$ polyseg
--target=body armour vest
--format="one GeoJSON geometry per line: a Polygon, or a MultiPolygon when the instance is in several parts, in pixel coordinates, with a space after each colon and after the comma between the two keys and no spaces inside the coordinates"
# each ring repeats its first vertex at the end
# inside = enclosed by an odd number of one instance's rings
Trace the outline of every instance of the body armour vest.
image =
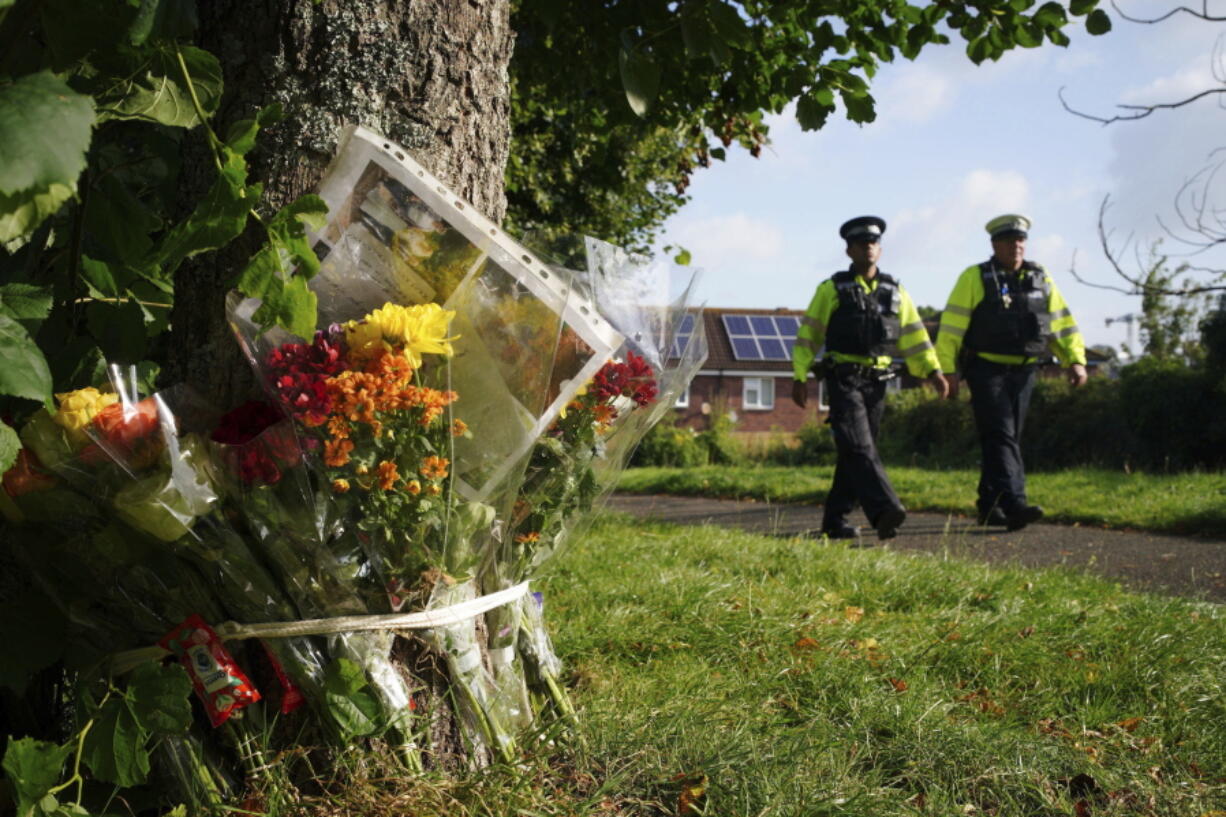
{"type": "Polygon", "coordinates": [[[972,313],[965,344],[971,351],[1031,357],[1038,357],[1046,352],[1050,335],[1051,318],[1047,278],[1041,267],[1031,262],[1024,262],[1017,276],[1001,273],[988,261],[979,265],[985,296],[972,313]]]}
{"type": "Polygon", "coordinates": [[[900,336],[901,293],[897,283],[891,276],[881,273],[876,276],[877,286],[873,292],[868,292],[856,282],[853,272],[843,271],[832,276],[839,302],[828,323],[825,344],[830,351],[861,356],[880,356],[889,353],[896,346],[900,336]]]}

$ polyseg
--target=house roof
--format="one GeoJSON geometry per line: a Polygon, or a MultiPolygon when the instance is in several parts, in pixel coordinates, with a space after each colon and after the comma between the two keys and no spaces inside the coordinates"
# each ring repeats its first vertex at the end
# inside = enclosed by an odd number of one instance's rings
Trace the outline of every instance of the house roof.
{"type": "Polygon", "coordinates": [[[788,349],[788,360],[737,360],[723,320],[724,315],[769,316],[781,316],[799,319],[804,316],[804,311],[782,308],[772,309],[718,308],[707,307],[704,311],[704,324],[708,349],[708,356],[703,368],[707,370],[777,371],[790,373],[792,369],[790,358],[790,345],[788,349]]]}

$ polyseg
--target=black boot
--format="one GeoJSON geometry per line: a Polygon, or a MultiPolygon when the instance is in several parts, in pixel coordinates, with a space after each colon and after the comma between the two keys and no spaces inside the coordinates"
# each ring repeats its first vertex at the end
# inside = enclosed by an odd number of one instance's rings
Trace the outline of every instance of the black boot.
{"type": "Polygon", "coordinates": [[[1006,514],[1007,522],[1006,526],[1009,531],[1016,531],[1024,528],[1030,524],[1039,521],[1044,515],[1042,508],[1036,505],[1022,505],[1014,508],[1006,514]]]}

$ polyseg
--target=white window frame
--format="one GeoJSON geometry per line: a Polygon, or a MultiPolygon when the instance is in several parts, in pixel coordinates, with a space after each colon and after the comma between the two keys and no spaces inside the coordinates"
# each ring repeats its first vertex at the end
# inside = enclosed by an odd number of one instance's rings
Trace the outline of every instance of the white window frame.
{"type": "Polygon", "coordinates": [[[690,384],[686,384],[683,390],[678,395],[673,407],[677,409],[688,409],[690,406],[690,384]]]}
{"type": "Polygon", "coordinates": [[[742,377],[742,406],[743,410],[772,411],[775,406],[775,377],[742,377]],[[756,401],[751,402],[750,397],[751,382],[755,383],[758,397],[756,401]],[[767,398],[765,402],[762,397],[767,398]]]}

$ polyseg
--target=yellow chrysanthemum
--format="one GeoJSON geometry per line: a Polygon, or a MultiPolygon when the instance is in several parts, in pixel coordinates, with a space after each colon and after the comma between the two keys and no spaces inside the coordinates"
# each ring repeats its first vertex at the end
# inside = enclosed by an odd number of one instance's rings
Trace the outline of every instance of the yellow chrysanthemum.
{"type": "Polygon", "coordinates": [[[402,347],[413,368],[420,368],[423,354],[453,355],[451,342],[457,338],[447,336],[449,324],[456,312],[452,310],[446,310],[434,303],[409,306],[402,306],[388,303],[366,316],[364,325],[376,328],[381,339],[395,346],[402,347]]]}
{"type": "Polygon", "coordinates": [[[344,324],[346,340],[350,355],[353,359],[361,361],[374,357],[376,353],[389,348],[387,343],[383,339],[383,335],[380,326],[367,322],[349,321],[344,324]]]}
{"type": "Polygon", "coordinates": [[[89,387],[65,393],[56,394],[58,409],[53,416],[54,421],[69,432],[70,439],[77,443],[83,442],[86,438],[82,429],[90,423],[99,411],[117,402],[118,398],[116,394],[99,392],[96,388],[89,387]]]}

